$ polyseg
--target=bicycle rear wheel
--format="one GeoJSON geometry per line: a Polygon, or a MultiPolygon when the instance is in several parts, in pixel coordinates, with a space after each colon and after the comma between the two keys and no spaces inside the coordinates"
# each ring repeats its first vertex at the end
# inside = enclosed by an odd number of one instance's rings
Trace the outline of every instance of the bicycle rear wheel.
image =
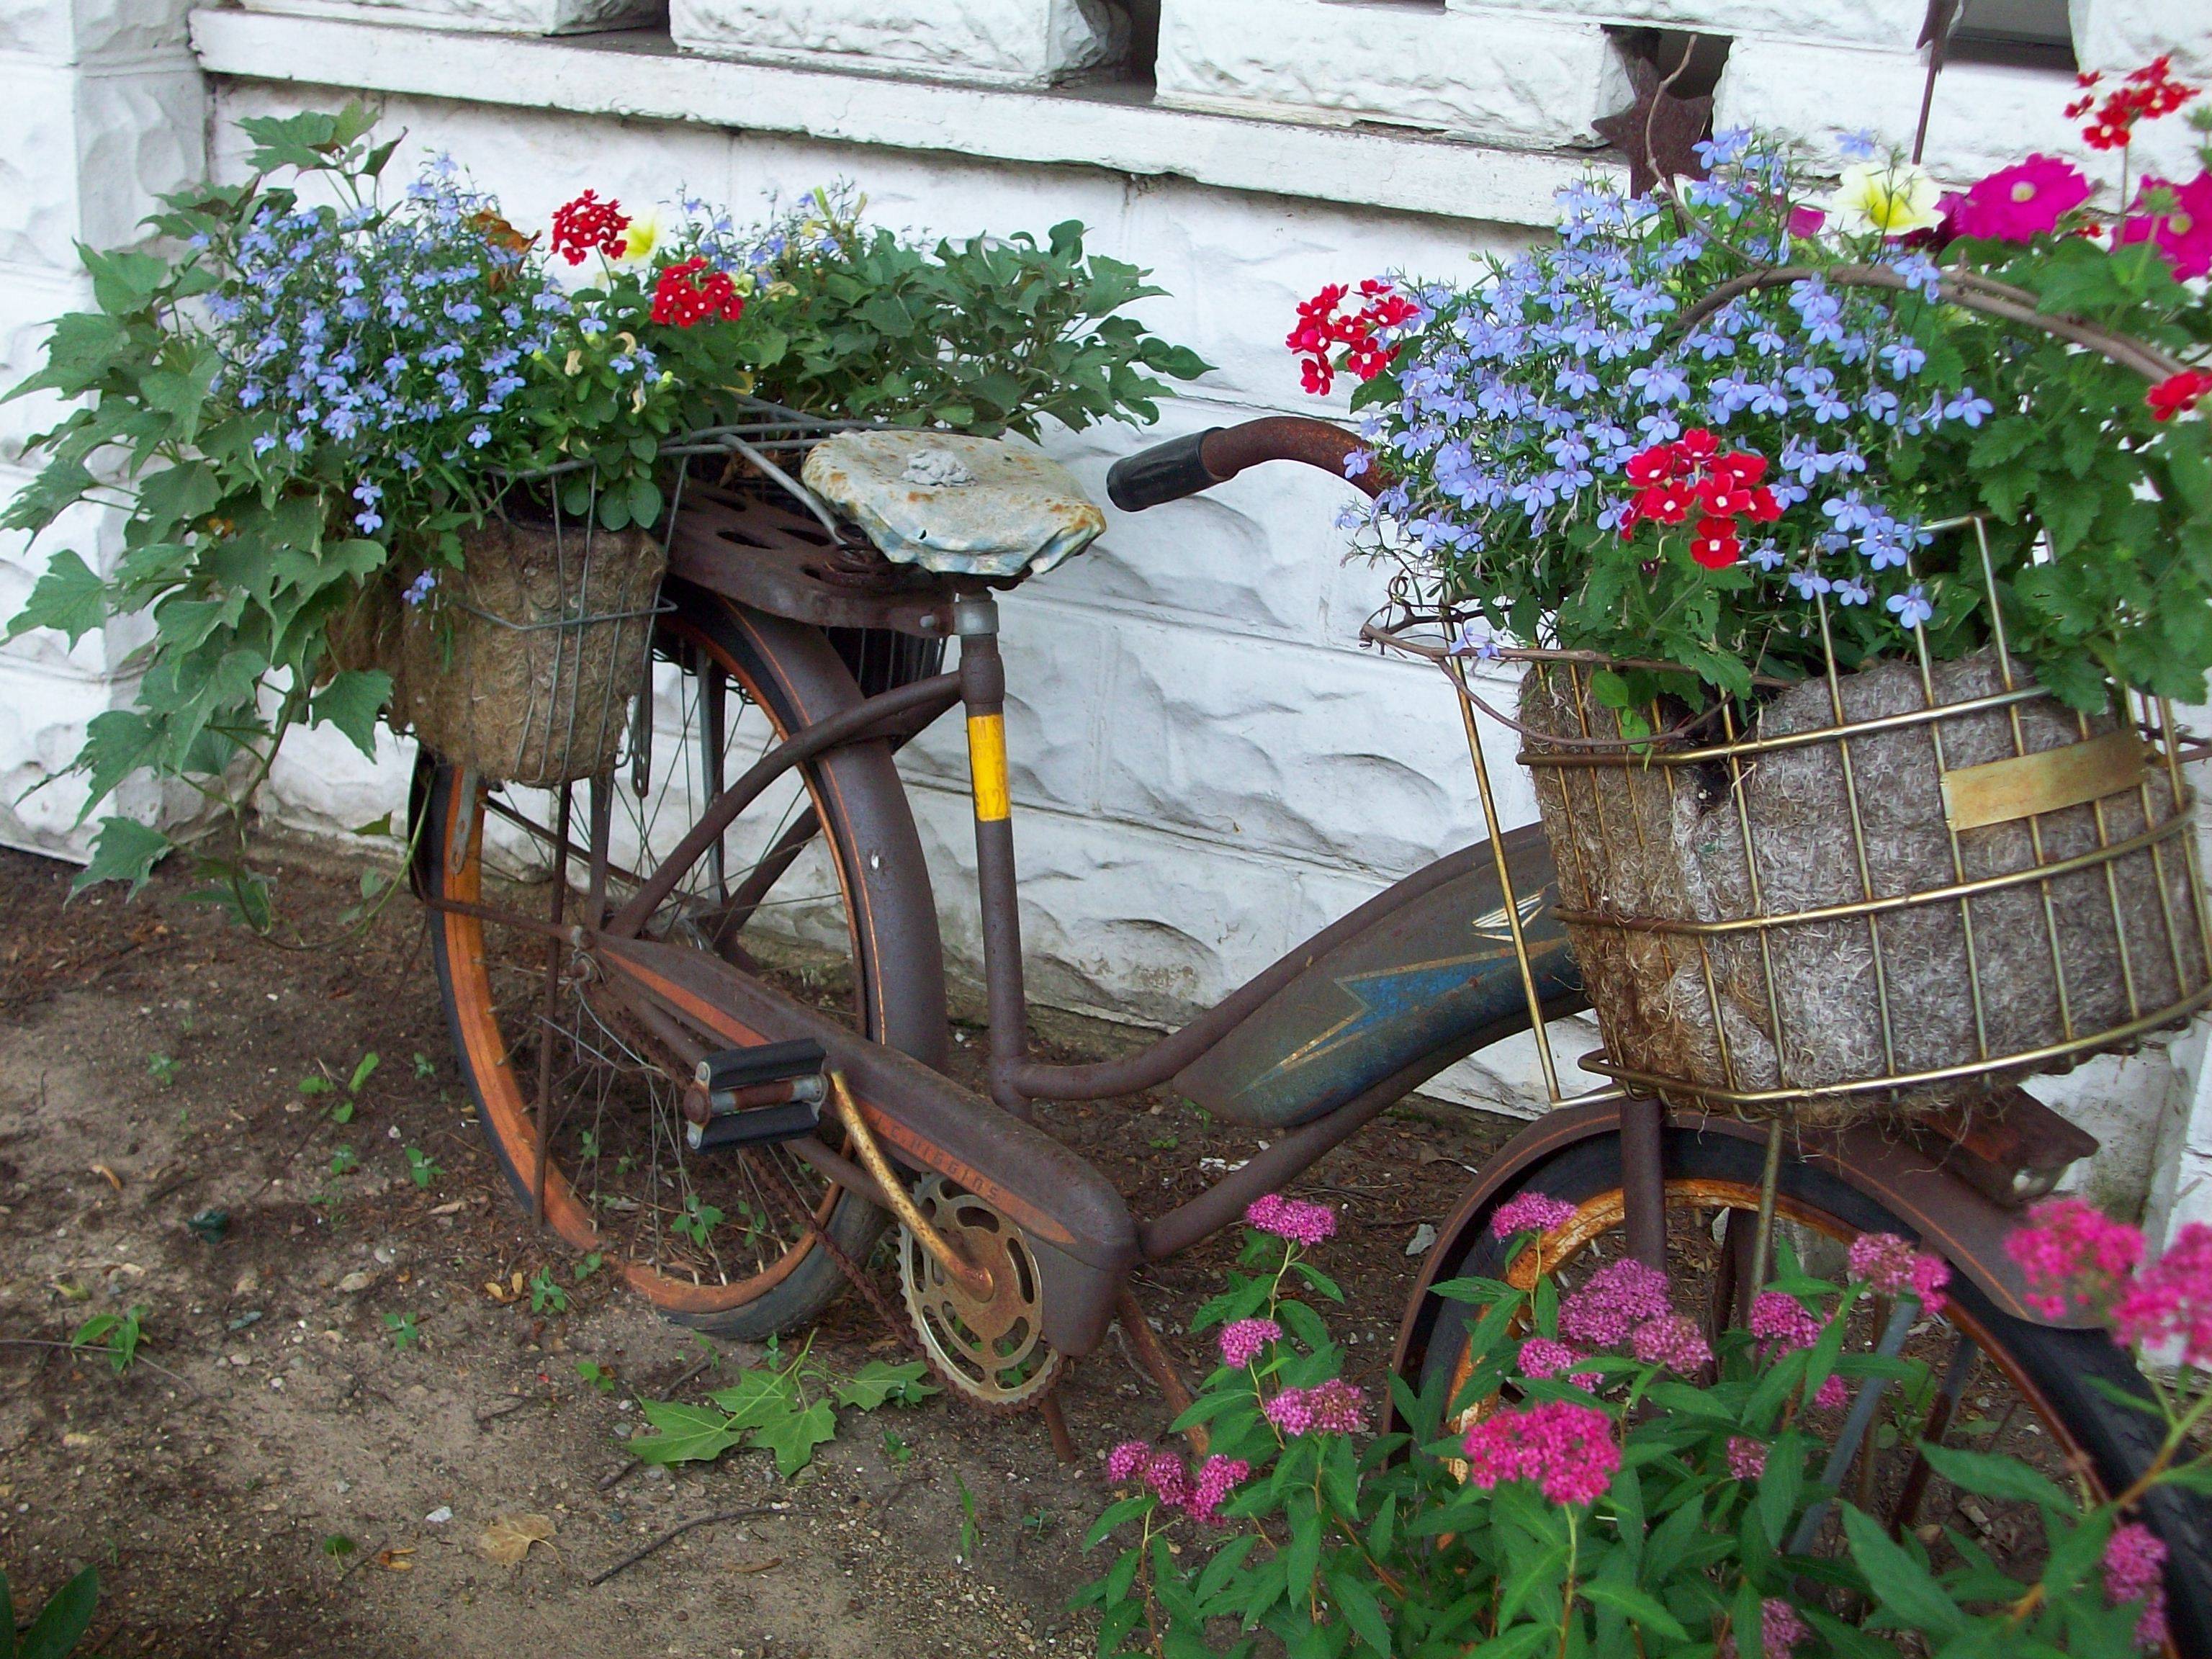
{"type": "MultiPolygon", "coordinates": [[[[561,811],[556,793],[477,787],[449,763],[427,761],[418,784],[418,884],[427,898],[461,902],[482,914],[433,909],[434,957],[457,1053],[486,1133],[520,1200],[531,1203],[539,1165],[538,1103],[548,1097],[544,1210],[549,1223],[574,1249],[610,1255],[632,1286],[672,1320],[720,1335],[756,1340],[811,1320],[842,1288],[840,1267],[814,1240],[817,1228],[851,1260],[865,1261],[886,1218],[782,1148],[691,1152],[678,1108],[689,1067],[602,992],[588,955],[549,938],[544,923],[581,917],[590,872],[586,786],[575,785],[566,883],[551,879],[561,811]]],[[[642,929],[645,937],[719,955],[870,1037],[940,1065],[946,1031],[937,924],[918,836],[884,741],[834,750],[772,785],[684,876],[642,929]]],[[[673,608],[655,635],[657,708],[643,791],[632,757],[612,780],[606,888],[617,908],[653,875],[711,798],[779,740],[860,700],[852,673],[823,635],[672,581],[673,608]]]]}
{"type": "MultiPolygon", "coordinates": [[[[1954,1272],[1944,1314],[1916,1325],[1903,1357],[1921,1362],[1920,1382],[1890,1393],[1891,1408],[1844,1479],[1844,1496],[1900,1528],[1957,1525],[2002,1554],[2041,1535],[2029,1508],[1955,1492],[1927,1467],[1914,1448],[1931,1431],[1953,1443],[2018,1455],[2067,1486],[2079,1467],[2103,1496],[2124,1489],[2148,1464],[2158,1447],[2152,1420],[2108,1399],[2097,1382],[2147,1395],[2133,1362],[2101,1332],[2054,1329],[2013,1318],[1954,1272]],[[1957,1403],[1939,1424],[1929,1418],[1948,1378],[1957,1403]]],[[[1669,1266],[1680,1306],[1712,1319],[1730,1292],[1728,1237],[1738,1226],[1747,1235],[1758,1208],[1763,1148],[1737,1137],[1669,1129],[1664,1140],[1669,1266]]],[[[1547,1263],[1563,1292],[1626,1252],[1620,1138],[1610,1133],[1564,1149],[1493,1196],[1492,1209],[1522,1192],[1537,1192],[1577,1205],[1577,1216],[1547,1240],[1547,1263]]],[[[2170,1486],[2152,1492],[2143,1518],[2168,1544],[2168,1620],[2174,1650],[2195,1659],[2212,1654],[2212,1503],[2170,1486]]],[[[1876,1200],[1823,1170],[1785,1158],[1778,1189],[1777,1212],[1813,1249],[1841,1247],[1863,1232],[1912,1233],[1876,1200]]],[[[1408,1357],[1408,1381],[1421,1388],[1449,1379],[1455,1389],[1468,1374],[1468,1306],[1439,1299],[1425,1349],[1408,1357]]],[[[1508,1246],[1481,1224],[1458,1273],[1506,1278],[1508,1246]]],[[[1850,1331],[1855,1344],[1870,1349],[1875,1336],[1869,1311],[1850,1331]]],[[[1832,1517],[1821,1548],[1839,1547],[1832,1517]]]]}

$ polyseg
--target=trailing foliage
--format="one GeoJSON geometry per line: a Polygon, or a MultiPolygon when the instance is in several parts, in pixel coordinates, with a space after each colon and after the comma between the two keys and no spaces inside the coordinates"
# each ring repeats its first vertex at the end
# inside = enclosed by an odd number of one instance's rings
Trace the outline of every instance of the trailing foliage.
{"type": "Polygon", "coordinates": [[[923,1363],[871,1360],[848,1376],[837,1375],[812,1355],[811,1339],[787,1362],[772,1349],[769,1362],[740,1371],[732,1385],[709,1394],[708,1406],[647,1401],[640,1402],[650,1429],[628,1443],[630,1454],[650,1464],[714,1460],[730,1449],[750,1445],[773,1454],[780,1476],[788,1479],[810,1463],[816,1447],[836,1437],[840,1407],[866,1413],[890,1404],[913,1406],[940,1390],[924,1380],[923,1363]]]}

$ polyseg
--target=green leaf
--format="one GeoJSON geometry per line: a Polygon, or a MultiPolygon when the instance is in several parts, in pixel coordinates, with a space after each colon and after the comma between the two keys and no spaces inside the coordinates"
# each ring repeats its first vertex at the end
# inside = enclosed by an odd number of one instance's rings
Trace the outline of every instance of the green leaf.
{"type": "Polygon", "coordinates": [[[102,882],[112,880],[127,882],[133,897],[148,884],[153,866],[171,849],[173,843],[161,830],[126,817],[112,816],[102,818],[88,866],[71,883],[72,894],[102,882]]]}
{"type": "Polygon", "coordinates": [[[1614,1581],[1593,1579],[1577,1585],[1577,1595],[1595,1605],[1610,1607],[1620,1613],[1645,1630],[1655,1630],[1676,1640],[1688,1640],[1688,1632],[1654,1596],[1634,1586],[1614,1581]]]}
{"type": "Polygon", "coordinates": [[[1376,1652],[1387,1656],[1391,1653],[1391,1632],[1376,1598],[1353,1571],[1334,1568],[1326,1576],[1331,1596],[1364,1643],[1376,1652]]]}
{"type": "Polygon", "coordinates": [[[638,1407],[655,1432],[633,1438],[627,1446],[631,1455],[647,1463],[665,1464],[693,1461],[711,1461],[743,1441],[743,1432],[731,1430],[725,1414],[702,1407],[665,1401],[641,1401],[638,1407]]]}
{"type": "Polygon", "coordinates": [[[872,1412],[889,1401],[912,1406],[940,1391],[938,1386],[926,1381],[927,1365],[921,1360],[893,1363],[878,1359],[869,1362],[833,1390],[838,1403],[872,1412]]]}
{"type": "MultiPolygon", "coordinates": [[[[14,1650],[18,1659],[64,1659],[75,1649],[90,1625],[99,1599],[96,1570],[88,1566],[65,1583],[48,1601],[14,1650]]],[[[9,1638],[14,1638],[12,1608],[7,1608],[9,1638]]]]}
{"type": "Polygon", "coordinates": [[[1843,1521],[1851,1554],[1867,1579],[1869,1588],[1886,1609],[1904,1620],[1908,1628],[1948,1637],[1958,1635],[1968,1626],[1967,1616],[1935,1580],[1924,1565],[1903,1547],[1891,1540],[1881,1525],[1853,1505],[1843,1507],[1843,1521]]]}
{"type": "Polygon", "coordinates": [[[1557,1641],[1559,1631],[1553,1626],[1526,1625],[1508,1630],[1480,1644],[1466,1656],[1466,1659],[1526,1659],[1557,1641]]]}
{"type": "Polygon", "coordinates": [[[379,716],[392,696],[392,682],[390,674],[380,670],[346,670],[336,674],[325,686],[313,694],[311,705],[311,725],[319,726],[325,723],[335,725],[365,757],[374,760],[376,750],[375,732],[379,716]]]}
{"type": "Polygon", "coordinates": [[[74,550],[64,550],[55,553],[21,610],[9,623],[7,637],[13,638],[38,627],[52,628],[66,634],[73,648],[85,635],[101,627],[106,619],[106,585],[74,550]]]}
{"type": "Polygon", "coordinates": [[[811,1463],[815,1447],[836,1437],[836,1426],[834,1405],[828,1399],[818,1399],[803,1411],[765,1424],[752,1431],[752,1443],[774,1453],[779,1474],[787,1480],[811,1463]]]}
{"type": "Polygon", "coordinates": [[[798,1405],[797,1386],[787,1371],[763,1366],[740,1371],[733,1383],[708,1395],[714,1404],[728,1415],[731,1427],[744,1431],[796,1412],[798,1405]]]}
{"type": "Polygon", "coordinates": [[[1923,1443],[1919,1450],[1932,1469],[1940,1476],[1964,1490],[1998,1498],[2027,1502],[2051,1513],[2072,1514],[2079,1509],[2074,1499],[2049,1479],[2014,1457],[1923,1443]]]}

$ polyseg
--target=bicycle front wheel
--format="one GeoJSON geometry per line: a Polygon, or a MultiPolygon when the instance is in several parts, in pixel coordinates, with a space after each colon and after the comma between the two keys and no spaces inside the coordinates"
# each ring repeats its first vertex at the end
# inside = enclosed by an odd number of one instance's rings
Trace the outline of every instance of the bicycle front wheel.
{"type": "MultiPolygon", "coordinates": [[[[2154,1420],[2109,1398],[2099,1383],[2147,1396],[2148,1388],[2128,1356],[2101,1332],[2048,1328],[2011,1317],[1954,1271],[1943,1313],[1917,1324],[1903,1351],[1918,1380],[1896,1389],[1843,1482],[1843,1497],[1899,1530],[1916,1529],[1941,1559],[1942,1527],[1958,1528],[2002,1559],[2031,1556],[2042,1534],[2033,1507],[1959,1492],[1936,1475],[1916,1449],[1924,1437],[2019,1456],[2067,1486],[2079,1468],[2101,1497],[2124,1490],[2147,1468],[2159,1448],[2154,1420]]],[[[1719,1324],[1734,1292],[1729,1255],[1751,1234],[1759,1205],[1763,1148],[1736,1137],[1669,1129],[1664,1141],[1669,1272],[1680,1307],[1719,1324]]],[[[1610,1133],[1564,1149],[1494,1196],[1492,1208],[1526,1191],[1576,1204],[1577,1215],[1547,1240],[1545,1265],[1563,1294],[1626,1253],[1620,1137],[1610,1133]]],[[[2168,1623],[2174,1650],[2195,1659],[2212,1655],[2212,1504],[2171,1486],[2150,1493],[2143,1517],[2168,1545],[2168,1623]]],[[[1873,1196],[1820,1168],[1785,1158],[1777,1192],[1777,1215],[1810,1255],[1840,1250],[1863,1232],[1913,1233],[1873,1196]]],[[[1409,1382],[1459,1386],[1469,1374],[1468,1304],[1437,1300],[1426,1348],[1409,1359],[1409,1382]]],[[[1460,1275],[1505,1278],[1514,1264],[1486,1224],[1456,1270],[1460,1275]]],[[[1871,1349],[1877,1335],[1869,1308],[1859,1313],[1849,1335],[1859,1350],[1871,1349]]],[[[1841,1548],[1838,1523],[1831,1516],[1817,1548],[1841,1548]]]]}
{"type": "MultiPolygon", "coordinates": [[[[842,1271],[817,1231],[851,1261],[865,1261],[886,1218],[781,1147],[692,1152],[678,1108],[689,1066],[603,993],[588,955],[550,937],[544,923],[581,918],[590,876],[588,787],[572,785],[565,882],[552,879],[562,811],[558,793],[476,786],[452,764],[426,760],[418,787],[418,884],[427,897],[470,906],[432,910],[433,951],[456,1051],[491,1145],[521,1202],[530,1205],[543,1163],[546,1220],[574,1249],[608,1255],[634,1288],[671,1319],[725,1337],[756,1340],[811,1320],[842,1288],[842,1271]]],[[[684,874],[642,930],[645,937],[720,956],[873,1039],[940,1065],[946,1030],[936,921],[918,836],[884,741],[834,750],[772,785],[684,874]]],[[[614,908],[648,881],[714,795],[779,740],[861,699],[852,673],[823,635],[671,582],[674,608],[656,633],[656,708],[647,767],[626,760],[611,783],[605,885],[614,908]]]]}

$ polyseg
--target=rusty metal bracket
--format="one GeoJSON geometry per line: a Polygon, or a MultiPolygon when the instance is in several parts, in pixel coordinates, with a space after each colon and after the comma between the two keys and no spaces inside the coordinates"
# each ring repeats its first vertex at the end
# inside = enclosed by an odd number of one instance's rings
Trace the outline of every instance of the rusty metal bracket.
{"type": "Polygon", "coordinates": [[[995,1291],[995,1284],[988,1270],[966,1260],[922,1214],[889,1164],[839,1070],[829,1073],[833,1102],[863,1165],[877,1184],[886,1204],[927,1255],[964,1291],[979,1300],[988,1302],[995,1291]]]}

